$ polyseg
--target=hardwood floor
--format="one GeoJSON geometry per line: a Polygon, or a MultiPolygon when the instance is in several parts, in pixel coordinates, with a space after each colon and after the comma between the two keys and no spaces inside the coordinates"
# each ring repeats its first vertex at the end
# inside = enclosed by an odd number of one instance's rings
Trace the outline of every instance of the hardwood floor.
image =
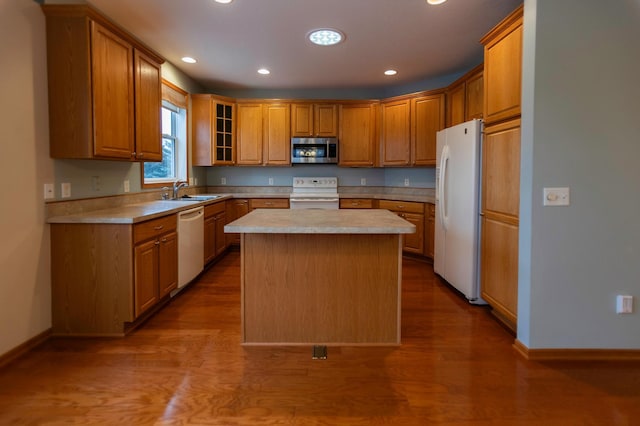
{"type": "Polygon", "coordinates": [[[52,339],[0,371],[0,424],[40,425],[77,424],[133,425],[425,425],[640,425],[640,364],[631,362],[529,362],[518,356],[512,348],[513,338],[484,308],[470,305],[433,275],[432,266],[405,258],[403,270],[402,346],[396,347],[329,347],[327,360],[312,360],[310,347],[240,347],[239,253],[232,252],[202,275],[201,279],[131,335],[121,339],[52,339]]]}

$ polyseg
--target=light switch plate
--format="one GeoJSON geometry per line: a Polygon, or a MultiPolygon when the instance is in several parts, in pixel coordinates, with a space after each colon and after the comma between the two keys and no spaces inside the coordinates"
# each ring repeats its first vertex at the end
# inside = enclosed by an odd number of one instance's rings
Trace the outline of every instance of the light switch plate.
{"type": "Polygon", "coordinates": [[[570,203],[570,191],[568,187],[558,187],[554,188],[543,188],[543,206],[568,206],[570,203]]]}
{"type": "Polygon", "coordinates": [[[44,186],[44,199],[52,199],[55,197],[54,192],[54,184],[52,183],[45,183],[44,186]]]}
{"type": "Polygon", "coordinates": [[[616,299],[616,313],[622,314],[627,313],[633,313],[633,296],[627,295],[618,295],[616,299]]]}

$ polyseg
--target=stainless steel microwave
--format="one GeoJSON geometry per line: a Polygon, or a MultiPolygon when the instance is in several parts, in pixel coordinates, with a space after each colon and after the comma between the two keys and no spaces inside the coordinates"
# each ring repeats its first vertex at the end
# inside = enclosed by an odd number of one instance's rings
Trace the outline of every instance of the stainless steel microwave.
{"type": "Polygon", "coordinates": [[[316,164],[314,163],[325,164],[336,164],[338,161],[338,138],[291,138],[291,162],[294,164],[299,163],[316,164]]]}

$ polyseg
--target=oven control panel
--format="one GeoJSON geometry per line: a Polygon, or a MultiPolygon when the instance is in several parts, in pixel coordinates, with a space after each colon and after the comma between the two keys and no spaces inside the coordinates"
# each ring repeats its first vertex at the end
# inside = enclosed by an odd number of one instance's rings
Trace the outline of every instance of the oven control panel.
{"type": "Polygon", "coordinates": [[[333,189],[337,188],[338,178],[336,177],[293,177],[293,188],[312,188],[319,189],[324,188],[333,189]]]}

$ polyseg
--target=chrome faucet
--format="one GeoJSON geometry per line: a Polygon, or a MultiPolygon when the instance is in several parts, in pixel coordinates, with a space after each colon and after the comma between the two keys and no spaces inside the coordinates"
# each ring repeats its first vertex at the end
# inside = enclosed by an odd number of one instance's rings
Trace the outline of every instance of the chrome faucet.
{"type": "Polygon", "coordinates": [[[173,199],[177,199],[180,188],[182,188],[188,186],[188,182],[184,181],[180,181],[178,180],[173,183],[173,199]]]}

